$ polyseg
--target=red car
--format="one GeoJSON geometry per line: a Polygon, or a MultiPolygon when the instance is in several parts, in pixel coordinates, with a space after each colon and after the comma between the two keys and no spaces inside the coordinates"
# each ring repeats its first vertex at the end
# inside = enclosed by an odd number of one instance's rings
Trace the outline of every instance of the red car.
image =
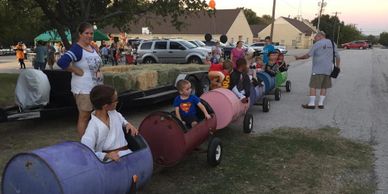
{"type": "Polygon", "coordinates": [[[365,49],[369,48],[369,44],[365,41],[353,41],[351,42],[342,44],[342,47],[345,49],[365,49]]]}

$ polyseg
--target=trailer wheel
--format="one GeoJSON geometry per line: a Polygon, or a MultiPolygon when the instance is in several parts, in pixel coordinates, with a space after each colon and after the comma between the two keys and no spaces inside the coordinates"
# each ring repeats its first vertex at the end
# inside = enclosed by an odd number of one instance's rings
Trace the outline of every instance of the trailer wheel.
{"type": "Polygon", "coordinates": [[[7,114],[5,110],[0,108],[0,122],[4,122],[7,121],[7,114]]]}
{"type": "Polygon", "coordinates": [[[213,137],[210,141],[208,145],[207,157],[207,161],[210,166],[216,166],[220,164],[222,157],[222,153],[223,149],[222,144],[220,139],[216,137],[213,137]]]}
{"type": "Polygon", "coordinates": [[[291,92],[291,81],[287,80],[286,83],[286,92],[291,92]]]}
{"type": "Polygon", "coordinates": [[[278,88],[276,88],[275,91],[275,100],[278,101],[281,99],[281,90],[278,88]]]}
{"type": "Polygon", "coordinates": [[[208,77],[209,76],[203,76],[202,80],[201,81],[202,92],[205,93],[209,91],[210,89],[210,81],[208,77]]]}
{"type": "Polygon", "coordinates": [[[189,76],[187,80],[191,83],[192,90],[191,94],[198,96],[201,96],[203,93],[203,87],[202,89],[200,81],[197,78],[193,76],[189,76]]]}
{"type": "Polygon", "coordinates": [[[270,100],[269,102],[268,98],[264,97],[262,101],[263,105],[262,104],[263,108],[263,112],[269,112],[270,108],[270,100]]]}
{"type": "Polygon", "coordinates": [[[253,115],[249,113],[246,113],[246,115],[244,117],[243,129],[244,133],[251,133],[251,132],[253,128],[253,115]]]}

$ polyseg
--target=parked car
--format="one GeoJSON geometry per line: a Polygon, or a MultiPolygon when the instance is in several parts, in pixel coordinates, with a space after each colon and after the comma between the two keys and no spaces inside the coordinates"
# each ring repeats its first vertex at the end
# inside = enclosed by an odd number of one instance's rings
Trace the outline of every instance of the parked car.
{"type": "MultiPolygon", "coordinates": [[[[251,45],[249,46],[252,48],[261,53],[265,45],[265,42],[258,42],[254,43],[251,45]]],[[[283,45],[279,45],[278,43],[274,43],[275,50],[276,49],[280,50],[281,53],[286,54],[288,52],[285,46],[283,45]]]]}
{"type": "Polygon", "coordinates": [[[257,42],[252,44],[249,46],[255,50],[255,51],[259,51],[261,53],[265,45],[265,42],[257,42]]]}
{"type": "Polygon", "coordinates": [[[288,52],[286,48],[286,46],[282,45],[275,45],[275,49],[281,50],[280,51],[281,53],[286,54],[288,52]]]}
{"type": "Polygon", "coordinates": [[[189,42],[197,46],[198,47],[200,47],[206,49],[208,52],[209,53],[213,52],[212,51],[212,46],[209,46],[202,42],[203,41],[197,40],[193,40],[189,41],[189,42]]]}
{"type": "Polygon", "coordinates": [[[344,49],[365,49],[369,48],[369,44],[365,41],[354,41],[346,43],[345,43],[341,45],[344,49]]]}
{"type": "Polygon", "coordinates": [[[207,58],[209,57],[209,53],[208,49],[202,47],[198,47],[188,41],[180,39],[169,39],[167,40],[155,40],[143,41],[139,46],[137,51],[137,55],[136,59],[138,63],[191,63],[200,64],[205,63],[207,58]]]}

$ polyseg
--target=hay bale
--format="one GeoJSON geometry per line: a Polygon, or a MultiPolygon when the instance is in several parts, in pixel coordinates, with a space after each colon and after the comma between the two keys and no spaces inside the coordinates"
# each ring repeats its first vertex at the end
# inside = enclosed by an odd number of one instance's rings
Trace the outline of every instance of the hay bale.
{"type": "Polygon", "coordinates": [[[158,85],[161,86],[171,85],[174,84],[176,77],[179,75],[180,71],[176,68],[172,68],[168,69],[162,69],[156,70],[158,74],[158,85]]]}
{"type": "Polygon", "coordinates": [[[127,73],[105,73],[104,76],[104,84],[110,85],[116,89],[118,93],[129,90],[136,90],[135,86],[136,84],[136,82],[130,77],[129,77],[127,73]]]}
{"type": "Polygon", "coordinates": [[[207,71],[208,69],[208,65],[188,64],[143,64],[141,65],[129,65],[111,66],[103,67],[102,71],[105,77],[105,84],[109,84],[116,88],[117,91],[120,92],[128,90],[145,90],[153,88],[160,86],[165,86],[174,84],[176,78],[181,72],[200,71],[202,70],[207,71]]]}
{"type": "Polygon", "coordinates": [[[156,71],[152,70],[134,70],[129,72],[128,73],[128,79],[132,79],[135,83],[134,89],[139,90],[145,90],[157,87],[157,83],[158,74],[156,71]]]}
{"type": "Polygon", "coordinates": [[[129,70],[133,69],[133,66],[132,65],[121,65],[117,66],[105,66],[100,70],[104,73],[119,73],[131,71],[129,70]]]}

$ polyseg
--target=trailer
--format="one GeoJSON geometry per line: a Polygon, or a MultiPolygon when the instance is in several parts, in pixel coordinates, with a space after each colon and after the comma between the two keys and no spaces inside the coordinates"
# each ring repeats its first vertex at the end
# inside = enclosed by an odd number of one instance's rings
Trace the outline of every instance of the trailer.
{"type": "MultiPolygon", "coordinates": [[[[71,92],[71,74],[72,73],[60,70],[45,70],[44,73],[47,77],[50,87],[49,96],[49,100],[47,104],[39,104],[35,106],[26,108],[16,105],[10,107],[0,108],[0,122],[13,121],[31,119],[36,119],[40,118],[45,119],[58,117],[61,115],[72,115],[77,114],[77,110],[74,98],[71,92]]],[[[170,85],[153,88],[148,90],[140,91],[129,90],[121,92],[118,95],[119,102],[118,105],[118,110],[128,110],[137,106],[142,106],[145,104],[153,104],[168,100],[172,100],[178,93],[175,87],[175,83],[170,85]]],[[[210,81],[207,77],[207,71],[196,71],[194,72],[185,72],[178,75],[176,80],[183,79],[189,80],[192,84],[194,94],[199,96],[209,90],[210,81]]],[[[25,71],[38,71],[32,69],[22,70],[25,71]]],[[[26,90],[26,92],[35,92],[37,91],[32,91],[26,90]]]]}

